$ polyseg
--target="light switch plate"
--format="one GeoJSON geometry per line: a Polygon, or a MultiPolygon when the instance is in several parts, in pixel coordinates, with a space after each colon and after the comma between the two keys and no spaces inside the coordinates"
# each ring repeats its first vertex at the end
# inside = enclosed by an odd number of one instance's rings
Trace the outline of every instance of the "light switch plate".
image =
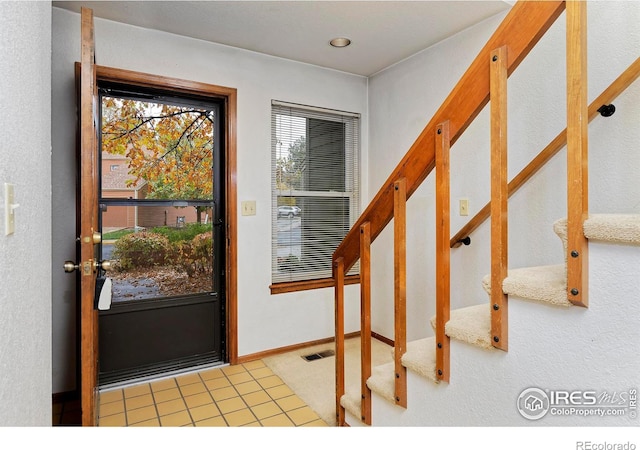
{"type": "Polygon", "coordinates": [[[469,210],[468,199],[460,199],[459,202],[459,215],[462,216],[466,216],[469,214],[469,210]]]}
{"type": "Polygon", "coordinates": [[[251,216],[256,215],[256,201],[243,201],[241,204],[241,214],[244,216],[251,216]]]}

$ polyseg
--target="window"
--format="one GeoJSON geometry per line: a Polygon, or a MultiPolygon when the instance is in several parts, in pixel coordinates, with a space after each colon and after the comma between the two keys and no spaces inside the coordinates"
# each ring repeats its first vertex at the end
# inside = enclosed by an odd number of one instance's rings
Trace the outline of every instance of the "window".
{"type": "MultiPolygon", "coordinates": [[[[359,114],[355,114],[273,101],[272,109],[272,283],[281,283],[328,278],[332,277],[332,255],[359,215],[359,114]]],[[[358,266],[351,269],[352,274],[358,272],[358,266]]]]}

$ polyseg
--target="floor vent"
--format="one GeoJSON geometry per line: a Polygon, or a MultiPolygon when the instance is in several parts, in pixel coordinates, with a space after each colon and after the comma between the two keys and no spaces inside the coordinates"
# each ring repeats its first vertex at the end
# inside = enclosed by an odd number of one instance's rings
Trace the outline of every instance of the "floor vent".
{"type": "Polygon", "coordinates": [[[301,357],[307,361],[312,361],[335,355],[335,352],[332,350],[327,350],[325,351],[311,354],[303,356],[301,357]]]}

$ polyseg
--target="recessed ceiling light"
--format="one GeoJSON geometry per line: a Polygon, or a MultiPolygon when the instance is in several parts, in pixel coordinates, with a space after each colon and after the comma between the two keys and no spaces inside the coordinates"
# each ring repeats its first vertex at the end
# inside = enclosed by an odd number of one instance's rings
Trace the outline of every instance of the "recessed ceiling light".
{"type": "Polygon", "coordinates": [[[351,40],[347,38],[341,37],[337,38],[335,38],[330,41],[331,46],[340,48],[348,46],[351,44],[351,40]]]}

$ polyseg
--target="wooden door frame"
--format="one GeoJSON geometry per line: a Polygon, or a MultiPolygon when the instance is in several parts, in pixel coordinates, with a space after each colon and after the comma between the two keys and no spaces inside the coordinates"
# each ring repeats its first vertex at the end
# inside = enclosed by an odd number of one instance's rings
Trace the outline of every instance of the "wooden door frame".
{"type": "MultiPolygon", "coordinates": [[[[237,135],[236,131],[237,117],[237,89],[186,80],[96,65],[96,83],[105,82],[112,82],[148,88],[159,89],[178,94],[195,95],[199,97],[216,99],[223,102],[222,107],[225,115],[224,144],[225,188],[225,218],[226,230],[225,238],[226,246],[225,269],[225,306],[226,362],[237,365],[238,357],[237,322],[237,154],[237,135]]],[[[82,357],[81,364],[81,373],[91,373],[96,362],[90,358],[82,357]]],[[[82,345],[97,346],[97,335],[94,343],[82,342],[82,345]]],[[[81,333],[89,332],[84,327],[93,325],[83,323],[81,333]]]]}

